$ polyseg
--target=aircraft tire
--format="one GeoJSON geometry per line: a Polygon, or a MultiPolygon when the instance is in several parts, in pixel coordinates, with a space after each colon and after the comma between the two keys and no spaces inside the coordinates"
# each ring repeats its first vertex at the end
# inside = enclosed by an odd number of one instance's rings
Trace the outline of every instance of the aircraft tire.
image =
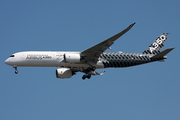
{"type": "Polygon", "coordinates": [[[15,73],[16,74],[19,72],[16,70],[15,73]]]}
{"type": "Polygon", "coordinates": [[[91,77],[90,73],[89,75],[88,73],[87,78],[90,79],[91,77]]]}
{"type": "Polygon", "coordinates": [[[83,75],[82,79],[85,80],[86,79],[86,75],[83,75]]]}
{"type": "Polygon", "coordinates": [[[94,71],[96,70],[96,67],[92,67],[91,70],[94,71]]]}

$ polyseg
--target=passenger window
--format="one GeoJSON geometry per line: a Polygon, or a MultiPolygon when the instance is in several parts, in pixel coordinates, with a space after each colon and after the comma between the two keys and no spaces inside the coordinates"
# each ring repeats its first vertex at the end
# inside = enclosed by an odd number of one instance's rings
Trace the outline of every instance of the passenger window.
{"type": "Polygon", "coordinates": [[[14,55],[9,56],[12,57],[14,57],[14,55]]]}

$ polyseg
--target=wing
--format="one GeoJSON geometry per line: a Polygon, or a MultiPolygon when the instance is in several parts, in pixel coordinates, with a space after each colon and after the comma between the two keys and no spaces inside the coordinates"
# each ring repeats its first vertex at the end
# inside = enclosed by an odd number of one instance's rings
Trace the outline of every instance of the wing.
{"type": "Polygon", "coordinates": [[[116,40],[132,28],[136,22],[133,23],[125,29],[119,33],[106,40],[105,40],[102,42],[94,46],[93,46],[90,48],[81,52],[82,60],[81,62],[83,63],[87,63],[91,65],[96,64],[100,55],[107,49],[110,48],[111,45],[114,44],[115,39],[116,40]]]}

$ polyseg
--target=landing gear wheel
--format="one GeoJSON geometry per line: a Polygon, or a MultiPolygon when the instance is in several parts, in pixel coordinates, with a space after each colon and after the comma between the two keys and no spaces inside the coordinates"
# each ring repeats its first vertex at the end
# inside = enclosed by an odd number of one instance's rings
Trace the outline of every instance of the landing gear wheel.
{"type": "Polygon", "coordinates": [[[91,77],[90,73],[89,75],[88,73],[87,78],[90,79],[91,77]]]}
{"type": "Polygon", "coordinates": [[[16,70],[15,73],[16,74],[19,72],[16,70]]]}
{"type": "Polygon", "coordinates": [[[83,75],[82,79],[85,80],[86,79],[86,75],[83,75]]]}
{"type": "Polygon", "coordinates": [[[82,78],[84,81],[86,78],[90,79],[91,78],[91,74],[87,74],[89,75],[83,75],[82,78]]]}
{"type": "Polygon", "coordinates": [[[92,67],[91,70],[94,71],[95,71],[96,67],[92,67]]]}

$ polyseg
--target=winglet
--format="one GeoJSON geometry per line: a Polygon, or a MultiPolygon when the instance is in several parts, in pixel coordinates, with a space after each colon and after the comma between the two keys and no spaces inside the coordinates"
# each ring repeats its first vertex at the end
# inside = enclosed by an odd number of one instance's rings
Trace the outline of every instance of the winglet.
{"type": "Polygon", "coordinates": [[[168,49],[167,49],[161,52],[160,53],[153,56],[150,58],[158,58],[163,57],[175,48],[170,48],[168,49]]]}

